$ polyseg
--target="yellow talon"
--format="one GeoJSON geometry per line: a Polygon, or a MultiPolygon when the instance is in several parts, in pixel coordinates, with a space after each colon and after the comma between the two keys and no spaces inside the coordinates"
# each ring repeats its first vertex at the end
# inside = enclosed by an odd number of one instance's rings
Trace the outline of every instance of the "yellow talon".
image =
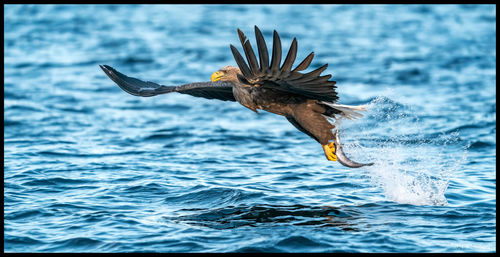
{"type": "Polygon", "coordinates": [[[335,147],[333,142],[329,142],[331,143],[322,146],[325,154],[326,158],[331,161],[337,161],[337,156],[335,154],[335,147]]]}

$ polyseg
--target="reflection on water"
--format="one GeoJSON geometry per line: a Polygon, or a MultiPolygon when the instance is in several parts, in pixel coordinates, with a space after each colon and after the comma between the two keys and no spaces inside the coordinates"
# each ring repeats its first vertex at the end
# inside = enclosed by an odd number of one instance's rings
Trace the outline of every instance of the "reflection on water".
{"type": "Polygon", "coordinates": [[[278,225],[282,224],[298,226],[315,226],[319,227],[330,226],[338,227],[346,231],[357,231],[356,216],[360,214],[353,210],[348,211],[344,211],[339,208],[329,206],[315,207],[300,205],[283,206],[277,205],[256,205],[254,206],[229,206],[212,210],[204,209],[182,209],[178,212],[185,213],[190,213],[195,212],[196,214],[176,216],[168,218],[171,219],[181,221],[191,225],[204,226],[216,229],[229,229],[242,226],[252,226],[256,227],[264,225],[269,222],[272,225],[278,225]]]}

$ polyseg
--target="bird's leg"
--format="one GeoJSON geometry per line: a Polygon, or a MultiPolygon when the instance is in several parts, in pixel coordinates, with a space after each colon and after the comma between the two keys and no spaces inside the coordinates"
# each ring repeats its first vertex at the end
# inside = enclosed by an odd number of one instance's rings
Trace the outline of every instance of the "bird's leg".
{"type": "Polygon", "coordinates": [[[328,144],[322,145],[326,158],[331,161],[337,161],[337,157],[335,153],[335,146],[333,142],[331,142],[328,144]]]}
{"type": "MultiPolygon", "coordinates": [[[[329,144],[322,145],[326,158],[331,161],[337,161],[336,151],[334,142],[333,140],[328,143],[329,144]]],[[[336,123],[339,122],[339,119],[336,119],[334,123],[332,125],[332,129],[334,129],[336,131],[336,123]]],[[[336,133],[338,132],[334,132],[336,133]]]]}

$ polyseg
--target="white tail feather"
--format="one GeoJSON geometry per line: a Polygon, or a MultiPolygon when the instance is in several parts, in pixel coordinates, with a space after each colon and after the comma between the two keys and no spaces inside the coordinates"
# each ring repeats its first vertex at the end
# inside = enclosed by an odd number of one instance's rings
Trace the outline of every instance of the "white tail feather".
{"type": "Polygon", "coordinates": [[[360,111],[366,111],[367,109],[367,105],[351,106],[347,105],[343,105],[325,102],[321,102],[321,103],[329,106],[338,110],[342,112],[339,116],[344,117],[350,119],[354,119],[363,117],[363,114],[360,113],[360,111]]]}

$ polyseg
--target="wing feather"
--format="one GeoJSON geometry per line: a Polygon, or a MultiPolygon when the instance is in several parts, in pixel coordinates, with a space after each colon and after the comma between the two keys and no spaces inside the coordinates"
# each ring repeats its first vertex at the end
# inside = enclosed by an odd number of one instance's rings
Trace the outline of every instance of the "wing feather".
{"type": "Polygon", "coordinates": [[[264,39],[262,34],[260,30],[256,25],[255,27],[256,40],[257,42],[258,50],[260,62],[260,67],[262,74],[266,73],[268,71],[269,67],[269,56],[267,47],[264,39]]]}
{"type": "Polygon", "coordinates": [[[284,72],[290,72],[294,61],[295,61],[297,52],[297,42],[296,38],[294,38],[290,47],[289,51],[281,68],[281,71],[284,72]]]}
{"type": "Polygon", "coordinates": [[[252,74],[250,69],[241,55],[237,49],[232,45],[230,45],[231,50],[234,57],[240,70],[245,78],[250,79],[250,78],[254,78],[253,74],[252,74]]]}
{"type": "Polygon", "coordinates": [[[252,48],[249,41],[247,40],[243,45],[246,56],[252,73],[254,76],[259,74],[260,72],[256,57],[252,48]]]}
{"type": "Polygon", "coordinates": [[[312,60],[314,57],[314,52],[311,52],[294,70],[292,71],[301,71],[306,69],[311,64],[312,60]]]}
{"type": "Polygon", "coordinates": [[[241,44],[243,45],[246,39],[246,37],[243,32],[239,29],[237,29],[238,34],[241,44]]]}
{"type": "Polygon", "coordinates": [[[317,69],[305,74],[303,74],[300,78],[290,81],[296,84],[310,81],[314,79],[315,79],[327,68],[328,64],[326,64],[321,67],[317,68],[317,69]]]}
{"type": "Polygon", "coordinates": [[[270,67],[272,76],[273,76],[279,72],[279,67],[281,60],[282,49],[281,48],[281,43],[279,35],[276,30],[274,30],[273,35],[273,46],[271,63],[270,67]]]}
{"type": "Polygon", "coordinates": [[[259,70],[257,60],[250,43],[242,31],[238,29],[238,34],[247,58],[249,66],[233,45],[230,45],[234,57],[245,79],[251,84],[256,84],[294,94],[298,94],[310,98],[328,102],[336,102],[338,98],[336,91],[335,81],[330,81],[331,75],[320,76],[327,69],[328,63],[308,73],[300,73],[309,67],[314,57],[314,52],[312,52],[296,67],[292,71],[292,66],[296,59],[297,51],[297,40],[294,38],[284,61],[280,69],[280,65],[282,54],[281,41],[279,35],[275,29],[273,32],[273,42],[271,62],[269,66],[269,57],[266,44],[263,35],[256,25],[255,32],[259,56],[260,68],[259,70]]]}
{"type": "Polygon", "coordinates": [[[149,97],[161,94],[176,92],[209,99],[217,99],[225,101],[236,101],[232,92],[232,88],[233,84],[230,82],[199,82],[186,84],[178,86],[167,86],[148,81],[146,82],[136,78],[126,76],[108,65],[99,65],[106,75],[112,80],[121,88],[128,93],[137,96],[149,97]]]}

